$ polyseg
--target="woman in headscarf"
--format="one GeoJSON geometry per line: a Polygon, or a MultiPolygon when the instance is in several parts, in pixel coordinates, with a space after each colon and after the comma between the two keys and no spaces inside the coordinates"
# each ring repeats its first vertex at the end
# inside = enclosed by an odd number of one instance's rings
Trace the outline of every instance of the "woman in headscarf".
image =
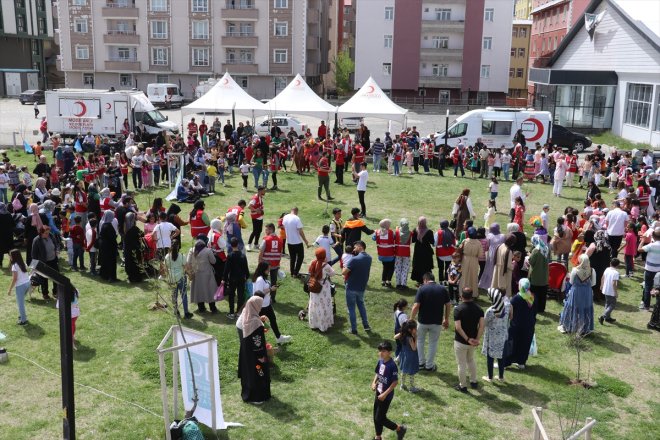
{"type": "Polygon", "coordinates": [[[210,230],[208,233],[208,246],[213,252],[216,258],[215,262],[213,266],[215,280],[218,285],[221,283],[224,271],[224,265],[227,258],[226,250],[227,248],[227,244],[223,232],[223,225],[221,220],[216,218],[210,221],[210,230]]]}
{"type": "Polygon", "coordinates": [[[94,213],[98,219],[101,215],[101,197],[98,191],[97,183],[91,183],[88,187],[87,198],[88,202],[87,209],[87,214],[94,213]]]}
{"type": "Polygon", "coordinates": [[[504,297],[498,289],[489,288],[486,293],[492,305],[487,309],[484,316],[484,321],[485,331],[483,337],[483,343],[482,354],[487,357],[487,366],[488,376],[484,376],[482,379],[490,383],[493,378],[494,361],[497,360],[499,373],[498,376],[499,381],[504,381],[504,366],[502,359],[504,353],[504,349],[508,336],[508,332],[509,322],[513,316],[511,312],[511,304],[504,301],[504,297]]]}
{"type": "Polygon", "coordinates": [[[376,241],[378,259],[381,263],[383,267],[382,271],[381,282],[381,286],[391,288],[391,279],[394,272],[395,253],[394,240],[394,233],[391,229],[391,219],[384,219],[379,222],[379,229],[372,234],[372,239],[376,241]]]}
{"type": "Polygon", "coordinates": [[[259,314],[263,303],[263,298],[255,295],[247,301],[240,317],[236,324],[240,331],[241,336],[238,367],[238,376],[241,380],[241,396],[244,402],[262,404],[271,397],[270,386],[270,366],[268,360],[263,322],[259,314]]]}
{"type": "Polygon", "coordinates": [[[242,233],[240,225],[237,220],[237,213],[231,212],[226,215],[225,220],[225,224],[224,228],[225,238],[228,248],[227,249],[229,253],[231,250],[229,244],[232,238],[236,237],[239,243],[238,248],[241,252],[245,253],[244,247],[244,243],[242,237],[242,233]]]}
{"type": "Polygon", "coordinates": [[[309,292],[308,314],[308,319],[310,328],[325,332],[334,324],[330,277],[336,274],[330,265],[326,263],[326,251],[322,248],[317,248],[315,252],[315,259],[309,264],[309,271],[310,277],[314,277],[320,281],[322,287],[321,292],[317,293],[309,292]]]}
{"type": "Polygon", "coordinates": [[[604,272],[609,266],[611,258],[611,247],[608,240],[606,232],[603,229],[594,233],[594,243],[590,244],[586,251],[586,254],[589,258],[591,268],[595,270],[595,283],[593,287],[593,299],[597,301],[603,300],[604,298],[600,288],[601,280],[604,272]]]}
{"type": "Polygon", "coordinates": [[[27,246],[26,251],[26,264],[30,265],[32,258],[31,253],[33,241],[39,234],[38,231],[44,224],[48,225],[48,219],[45,214],[40,214],[38,205],[36,203],[32,203],[29,207],[29,213],[25,221],[25,237],[27,246]]]}
{"type": "Polygon", "coordinates": [[[46,186],[47,182],[44,177],[40,177],[36,179],[34,193],[35,198],[38,203],[42,203],[47,195],[48,197],[48,190],[46,186]]]}
{"type": "Polygon", "coordinates": [[[146,276],[146,264],[148,264],[144,259],[145,244],[143,231],[138,228],[136,224],[136,217],[134,213],[130,212],[126,214],[124,225],[124,255],[125,269],[129,282],[134,283],[143,281],[146,276]]]}
{"type": "Polygon", "coordinates": [[[8,212],[6,204],[0,202],[0,231],[4,231],[0,236],[0,268],[3,264],[4,254],[8,254],[14,247],[14,230],[15,226],[12,215],[8,212]]]}
{"type": "Polygon", "coordinates": [[[463,229],[465,220],[475,219],[476,215],[473,209],[470,197],[470,188],[465,188],[455,201],[452,210],[452,214],[456,222],[455,235],[459,237],[463,229]]]}
{"type": "Polygon", "coordinates": [[[426,217],[419,217],[417,226],[412,233],[412,241],[415,245],[414,248],[411,278],[416,281],[418,286],[423,283],[423,275],[428,272],[433,270],[433,256],[434,234],[427,226],[427,222],[426,217]]]}
{"type": "Polygon", "coordinates": [[[532,238],[532,245],[534,246],[529,257],[529,265],[528,278],[531,284],[531,289],[535,296],[537,305],[537,313],[544,313],[546,304],[549,274],[549,251],[548,247],[542,239],[535,234],[532,238]]]}
{"type": "Polygon", "coordinates": [[[445,220],[440,221],[440,229],[435,236],[436,257],[439,269],[438,281],[443,281],[447,279],[447,271],[451,263],[453,254],[456,250],[456,237],[449,227],[449,221],[445,220]]]}
{"type": "Polygon", "coordinates": [[[522,278],[519,282],[519,290],[517,294],[511,298],[512,316],[507,339],[507,349],[500,365],[506,367],[515,363],[519,369],[524,369],[528,358],[531,345],[534,337],[536,318],[536,307],[533,292],[532,294],[530,282],[527,278],[522,278]]]}
{"type": "Polygon", "coordinates": [[[572,269],[570,276],[571,287],[564,302],[564,307],[560,316],[560,323],[558,330],[563,333],[579,333],[584,335],[593,331],[594,327],[594,321],[593,298],[592,287],[595,283],[595,273],[590,264],[589,256],[584,254],[579,257],[579,265],[572,269]]]}
{"type": "Polygon", "coordinates": [[[547,245],[549,241],[548,236],[548,231],[544,228],[542,220],[540,216],[531,217],[529,222],[532,227],[534,227],[534,233],[532,237],[538,237],[547,245]]]}
{"type": "Polygon", "coordinates": [[[510,234],[506,236],[503,245],[499,246],[495,255],[495,262],[493,279],[490,287],[499,289],[503,293],[510,297],[512,296],[513,292],[511,292],[511,283],[513,267],[513,257],[514,247],[516,243],[516,237],[510,234]]]}
{"type": "Polygon", "coordinates": [[[573,231],[565,225],[566,221],[563,216],[557,219],[557,225],[553,232],[553,237],[550,243],[552,251],[556,256],[558,261],[563,262],[568,268],[568,256],[571,251],[573,240],[573,231]]]}
{"type": "Polygon", "coordinates": [[[409,222],[407,218],[401,218],[395,233],[395,267],[394,267],[396,283],[396,288],[399,290],[403,290],[407,289],[407,279],[410,266],[410,256],[411,234],[409,227],[409,222]]]}
{"type": "Polygon", "coordinates": [[[479,258],[483,256],[484,252],[481,244],[477,237],[477,229],[471,226],[467,231],[467,237],[460,246],[462,249],[462,274],[459,283],[459,292],[462,292],[464,288],[471,288],[473,293],[472,296],[475,300],[478,296],[478,285],[479,263],[479,258]]]}
{"type": "Polygon", "coordinates": [[[504,243],[505,235],[501,233],[499,224],[495,223],[490,226],[486,239],[488,242],[488,251],[485,264],[479,283],[479,288],[484,289],[490,288],[492,283],[497,248],[504,243]]]}
{"type": "Polygon", "coordinates": [[[108,210],[104,214],[99,225],[98,254],[99,263],[101,266],[99,273],[101,278],[106,281],[113,282],[117,282],[117,257],[118,253],[116,220],[113,212],[108,210]]]}
{"type": "Polygon", "coordinates": [[[192,281],[190,291],[191,297],[190,301],[198,304],[197,313],[206,313],[205,303],[208,303],[211,313],[216,314],[218,311],[215,304],[214,296],[218,285],[215,280],[214,271],[213,266],[215,262],[215,257],[213,252],[204,241],[198,239],[192,249],[188,252],[187,263],[189,268],[192,281]]]}
{"type": "Polygon", "coordinates": [[[527,255],[527,237],[525,233],[521,231],[520,226],[516,223],[509,223],[507,226],[507,232],[515,237],[516,241],[514,246],[511,250],[522,252],[521,261],[524,261],[527,255]]]}
{"type": "Polygon", "coordinates": [[[54,211],[56,206],[54,202],[50,200],[46,200],[43,204],[39,212],[46,216],[46,224],[51,228],[51,232],[56,235],[60,235],[60,231],[56,226],[54,218],[54,211]]]}

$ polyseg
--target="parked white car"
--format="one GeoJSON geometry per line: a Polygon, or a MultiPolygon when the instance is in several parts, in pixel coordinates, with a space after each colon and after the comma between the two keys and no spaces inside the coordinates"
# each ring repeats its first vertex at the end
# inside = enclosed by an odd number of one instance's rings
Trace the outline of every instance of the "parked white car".
{"type": "Polygon", "coordinates": [[[266,116],[263,122],[257,125],[256,129],[256,133],[261,136],[269,135],[272,126],[277,125],[281,129],[283,134],[286,135],[292,126],[298,135],[303,135],[307,127],[294,117],[288,116],[278,116],[270,117],[266,116]]]}

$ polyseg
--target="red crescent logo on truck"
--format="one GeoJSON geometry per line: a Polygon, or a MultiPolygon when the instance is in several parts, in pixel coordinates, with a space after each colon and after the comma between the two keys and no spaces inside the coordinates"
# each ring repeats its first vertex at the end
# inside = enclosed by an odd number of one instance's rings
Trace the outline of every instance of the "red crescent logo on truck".
{"type": "Polygon", "coordinates": [[[79,117],[83,116],[86,113],[87,109],[87,108],[84,102],[80,101],[75,101],[74,105],[75,104],[77,104],[79,105],[81,109],[80,113],[74,113],[74,116],[79,117]]]}
{"type": "Polygon", "coordinates": [[[105,106],[107,110],[110,110],[112,106],[110,103],[106,103],[106,106],[105,106]]]}
{"type": "Polygon", "coordinates": [[[536,141],[541,138],[544,132],[544,127],[540,120],[539,120],[535,118],[529,118],[525,120],[524,119],[523,124],[526,122],[530,122],[533,123],[536,127],[536,133],[537,134],[532,137],[525,139],[528,141],[536,141]]]}

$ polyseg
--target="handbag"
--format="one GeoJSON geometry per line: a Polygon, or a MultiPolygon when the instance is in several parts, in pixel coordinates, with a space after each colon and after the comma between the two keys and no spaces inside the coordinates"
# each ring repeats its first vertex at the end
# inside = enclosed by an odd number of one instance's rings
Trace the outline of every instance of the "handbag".
{"type": "Polygon", "coordinates": [[[12,200],[12,207],[14,212],[18,212],[21,211],[23,206],[20,200],[17,197],[12,200]]]}
{"type": "Polygon", "coordinates": [[[451,230],[452,229],[456,229],[457,223],[457,222],[456,218],[453,218],[450,222],[449,226],[451,230]]]}
{"type": "Polygon", "coordinates": [[[214,301],[220,301],[224,300],[224,283],[220,283],[220,284],[216,290],[215,294],[214,295],[214,301]]]}
{"type": "Polygon", "coordinates": [[[532,341],[530,346],[529,355],[533,356],[537,356],[538,352],[538,348],[535,335],[534,333],[532,341]]]}

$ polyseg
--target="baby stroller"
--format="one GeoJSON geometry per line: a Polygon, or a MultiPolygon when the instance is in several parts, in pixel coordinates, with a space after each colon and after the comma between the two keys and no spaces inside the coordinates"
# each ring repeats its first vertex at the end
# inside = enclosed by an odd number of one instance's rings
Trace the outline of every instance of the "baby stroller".
{"type": "Polygon", "coordinates": [[[12,232],[14,241],[14,246],[18,247],[23,245],[25,240],[25,225],[26,217],[20,213],[13,213],[12,218],[14,223],[14,227],[12,232]]]}
{"type": "Polygon", "coordinates": [[[564,297],[566,284],[567,270],[566,266],[562,263],[558,262],[551,262],[549,265],[548,296],[548,297],[553,298],[553,297],[561,301],[564,297]]]}

